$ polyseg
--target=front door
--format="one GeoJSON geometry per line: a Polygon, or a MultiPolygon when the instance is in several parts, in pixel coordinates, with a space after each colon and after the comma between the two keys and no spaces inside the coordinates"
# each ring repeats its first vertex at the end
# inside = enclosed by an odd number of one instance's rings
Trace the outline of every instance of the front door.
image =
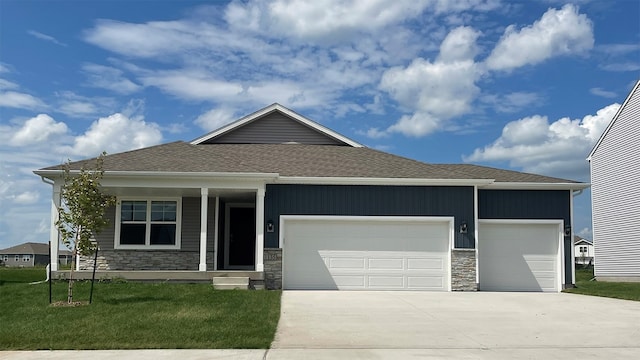
{"type": "Polygon", "coordinates": [[[226,219],[225,234],[225,259],[224,264],[226,269],[250,270],[254,269],[255,259],[255,240],[256,236],[255,229],[255,207],[251,204],[228,204],[226,208],[225,221],[226,219]]]}

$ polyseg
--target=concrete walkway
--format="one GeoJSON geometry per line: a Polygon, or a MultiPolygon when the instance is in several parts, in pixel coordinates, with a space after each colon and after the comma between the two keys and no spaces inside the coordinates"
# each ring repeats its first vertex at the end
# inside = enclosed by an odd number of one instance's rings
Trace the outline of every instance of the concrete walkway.
{"type": "Polygon", "coordinates": [[[0,359],[15,360],[48,359],[52,360],[111,359],[168,360],[232,359],[251,360],[334,359],[403,359],[411,358],[432,359],[639,359],[640,353],[640,302],[627,301],[569,294],[502,293],[355,292],[321,291],[287,291],[283,293],[282,314],[275,340],[270,350],[136,350],[0,352],[0,359]]]}

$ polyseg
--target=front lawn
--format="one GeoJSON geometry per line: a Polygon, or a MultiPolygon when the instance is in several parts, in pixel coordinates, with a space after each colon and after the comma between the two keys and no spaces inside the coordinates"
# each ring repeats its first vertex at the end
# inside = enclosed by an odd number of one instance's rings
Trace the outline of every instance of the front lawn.
{"type": "MultiPolygon", "coordinates": [[[[76,307],[53,307],[48,304],[48,283],[33,285],[5,280],[4,284],[0,284],[0,350],[67,349],[125,349],[148,348],[268,348],[272,342],[280,313],[280,291],[217,291],[209,284],[139,283],[129,282],[95,283],[93,304],[76,307]]],[[[74,289],[74,301],[88,301],[90,282],[76,282],[74,289]]],[[[53,301],[66,300],[67,282],[54,282],[53,301]]],[[[0,268],[1,277],[5,270],[0,268]]]]}
{"type": "Polygon", "coordinates": [[[611,282],[597,281],[593,280],[593,268],[585,269],[580,267],[576,269],[576,288],[563,290],[564,292],[588,295],[597,296],[616,298],[629,300],[640,301],[640,283],[633,283],[611,282]]]}
{"type": "Polygon", "coordinates": [[[46,279],[46,271],[45,267],[33,267],[29,268],[9,267],[0,267],[0,285],[7,283],[26,283],[31,282],[42,281],[46,279]]]}

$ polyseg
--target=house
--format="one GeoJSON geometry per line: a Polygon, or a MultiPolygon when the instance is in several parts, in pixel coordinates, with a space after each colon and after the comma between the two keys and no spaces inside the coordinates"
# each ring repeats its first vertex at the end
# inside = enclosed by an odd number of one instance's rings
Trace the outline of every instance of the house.
{"type": "MultiPolygon", "coordinates": [[[[44,243],[28,242],[8,248],[0,250],[0,265],[11,267],[33,267],[37,265],[46,265],[50,263],[49,250],[49,245],[44,243]]],[[[66,265],[71,259],[71,253],[67,250],[62,250],[58,252],[59,264],[66,265]]]]}
{"type": "Polygon", "coordinates": [[[638,81],[601,136],[588,157],[591,171],[592,196],[593,238],[595,257],[594,275],[599,280],[624,281],[640,281],[640,185],[640,123],[640,81],[638,81]]]}
{"type": "MultiPolygon", "coordinates": [[[[133,279],[160,279],[203,280],[227,276],[248,278],[253,285],[288,289],[395,290],[464,290],[557,291],[573,285],[572,196],[589,185],[551,177],[466,164],[429,164],[371,149],[276,103],[190,142],[181,141],[105,156],[102,188],[117,197],[117,204],[107,213],[112,226],[95,236],[100,248],[97,263],[99,276],[120,276],[133,279]]],[[[53,184],[51,241],[58,241],[55,223],[64,166],[54,165],[34,172],[53,184]]],[[[73,171],[95,165],[92,159],[70,163],[73,171]]],[[[80,275],[93,268],[93,259],[80,259],[80,275]]]]}
{"type": "Polygon", "coordinates": [[[574,245],[575,263],[583,265],[593,265],[593,257],[594,251],[592,242],[588,240],[576,235],[574,238],[574,245]]]}

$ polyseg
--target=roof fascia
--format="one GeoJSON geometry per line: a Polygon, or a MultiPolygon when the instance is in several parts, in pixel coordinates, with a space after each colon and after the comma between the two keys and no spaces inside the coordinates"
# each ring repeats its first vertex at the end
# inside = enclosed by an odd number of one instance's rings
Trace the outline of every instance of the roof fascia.
{"type": "Polygon", "coordinates": [[[590,187],[592,185],[589,183],[544,183],[522,182],[494,182],[490,184],[480,188],[485,189],[502,189],[525,190],[583,190],[590,187]]]}
{"type": "MultiPolygon", "coordinates": [[[[185,178],[190,179],[195,178],[199,179],[204,178],[227,178],[261,180],[272,180],[277,178],[280,175],[276,173],[248,173],[226,172],[173,172],[151,171],[104,171],[104,178],[115,177],[148,178],[164,178],[168,177],[173,178],[185,178]]],[[[56,178],[61,176],[64,174],[64,170],[38,170],[33,172],[40,176],[48,178],[56,178]]],[[[70,170],[71,175],[79,174],[80,170],[70,170]]]]}
{"type": "Polygon", "coordinates": [[[353,147],[364,147],[363,145],[356,142],[305,117],[277,103],[271,105],[255,112],[205,135],[190,142],[193,145],[197,145],[208,140],[229,132],[268,114],[273,111],[279,111],[305,125],[328,136],[353,147]]]}
{"type": "Polygon", "coordinates": [[[419,186],[434,185],[447,186],[485,186],[495,181],[491,179],[434,179],[412,178],[374,178],[352,177],[308,177],[286,176],[281,176],[274,182],[282,184],[306,184],[329,185],[400,185],[409,186],[414,185],[419,186]]]}
{"type": "Polygon", "coordinates": [[[614,124],[617,120],[623,110],[632,97],[635,95],[637,90],[640,85],[640,80],[638,80],[633,88],[608,125],[605,129],[587,157],[587,161],[591,161],[592,157],[614,124]]]}

